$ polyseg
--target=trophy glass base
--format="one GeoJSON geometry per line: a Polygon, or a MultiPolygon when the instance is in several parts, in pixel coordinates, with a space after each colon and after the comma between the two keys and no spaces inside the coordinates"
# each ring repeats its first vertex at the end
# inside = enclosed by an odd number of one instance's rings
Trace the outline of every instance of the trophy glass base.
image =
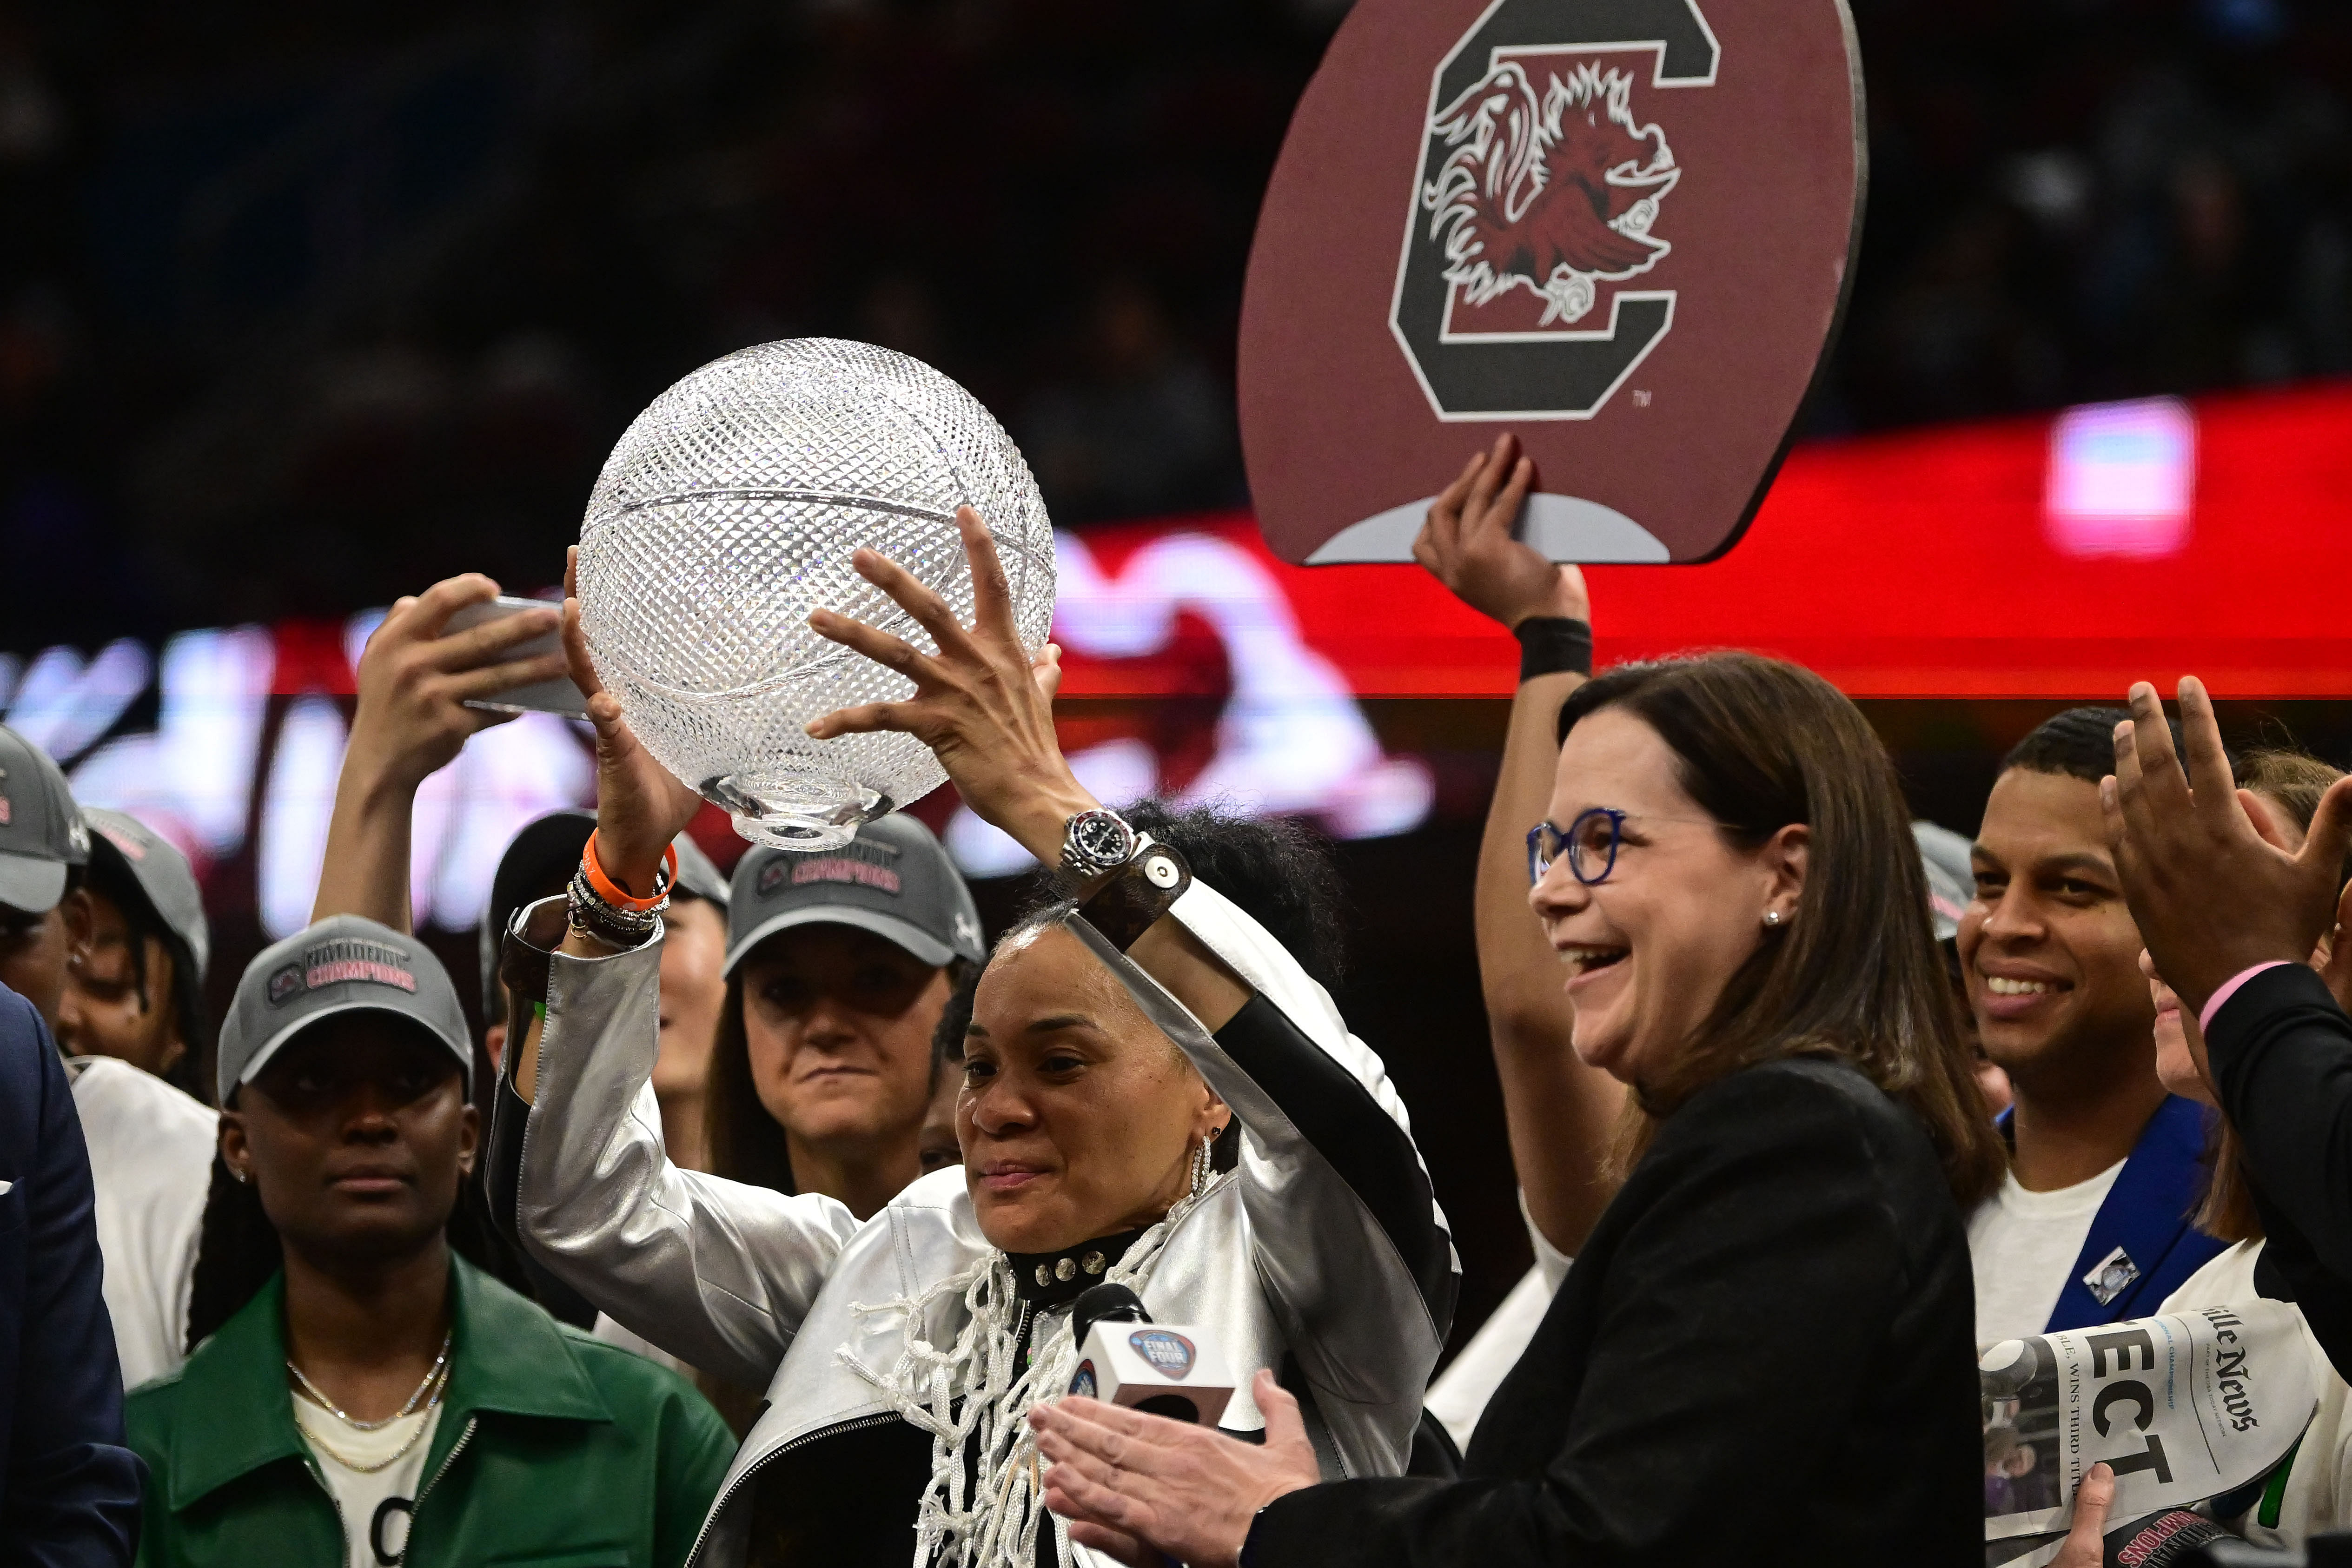
{"type": "Polygon", "coordinates": [[[835,773],[786,769],[754,781],[733,775],[704,781],[698,792],[730,812],[735,831],[748,841],[795,852],[815,852],[839,848],[851,841],[858,825],[887,813],[896,804],[887,797],[835,773]]]}

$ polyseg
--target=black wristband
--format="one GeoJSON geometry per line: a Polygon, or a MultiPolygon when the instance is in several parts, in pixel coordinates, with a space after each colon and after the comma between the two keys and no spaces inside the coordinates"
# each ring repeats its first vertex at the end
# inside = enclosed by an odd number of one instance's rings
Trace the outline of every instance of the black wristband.
{"type": "Polygon", "coordinates": [[[1518,680],[1522,684],[1541,675],[1570,672],[1590,675],[1593,666],[1593,645],[1591,627],[1586,621],[1562,617],[1528,617],[1512,630],[1522,649],[1518,680]]]}

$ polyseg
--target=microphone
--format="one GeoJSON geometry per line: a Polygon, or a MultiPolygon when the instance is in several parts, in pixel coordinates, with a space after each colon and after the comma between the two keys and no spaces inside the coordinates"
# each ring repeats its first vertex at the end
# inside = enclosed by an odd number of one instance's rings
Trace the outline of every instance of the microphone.
{"type": "Polygon", "coordinates": [[[1235,1385],[1211,1336],[1197,1327],[1154,1324],[1137,1293],[1123,1284],[1107,1283],[1092,1286],[1075,1301],[1070,1324],[1080,1359],[1066,1392],[1192,1424],[1214,1427],[1229,1403],[1235,1385]]]}

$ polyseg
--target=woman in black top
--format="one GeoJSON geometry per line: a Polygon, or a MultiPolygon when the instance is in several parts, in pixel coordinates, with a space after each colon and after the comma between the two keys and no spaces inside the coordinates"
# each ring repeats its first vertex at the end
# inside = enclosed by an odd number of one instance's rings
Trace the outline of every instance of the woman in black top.
{"type": "Polygon", "coordinates": [[[1625,1183],[1593,1230],[1528,1350],[1486,1407],[1457,1482],[1377,1478],[1317,1485],[1312,1455],[1285,1422],[1255,1450],[1178,1425],[1076,1400],[1033,1414],[1049,1459],[1048,1502],[1079,1539],[1141,1562],[1140,1542],[1193,1564],[1952,1563],[1981,1561],[1981,1470],[1971,1281],[1961,1215],[1997,1181],[2001,1157],[1970,1074],[1927,924],[1922,875],[1891,764],[1853,705],[1808,671],[1750,654],[1723,654],[1619,667],[1569,699],[1549,819],[1530,832],[1531,901],[1569,974],[1577,1052],[1635,1091],[1620,1152],[1625,1183]]]}

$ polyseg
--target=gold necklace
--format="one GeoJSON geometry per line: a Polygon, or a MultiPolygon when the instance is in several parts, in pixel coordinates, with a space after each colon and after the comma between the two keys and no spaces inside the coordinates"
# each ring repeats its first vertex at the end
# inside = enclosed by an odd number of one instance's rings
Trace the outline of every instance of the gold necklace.
{"type": "Polygon", "coordinates": [[[314,1402],[355,1430],[369,1432],[382,1430],[415,1412],[437,1380],[444,1377],[454,1331],[452,1324],[431,1367],[404,1406],[391,1416],[373,1421],[363,1421],[351,1416],[333,1402],[288,1357],[285,1365],[302,1389],[314,1402]]]}
{"type": "MultiPolygon", "coordinates": [[[[429,1418],[418,1419],[416,1430],[394,1454],[380,1461],[363,1464],[339,1451],[314,1434],[307,1431],[303,1434],[307,1441],[316,1449],[347,1470],[359,1474],[373,1474],[391,1468],[415,1449],[433,1425],[429,1418]]],[[[422,1414],[427,1417],[439,1406],[442,1389],[436,1386],[422,1414]]],[[[379,1423],[378,1428],[388,1423],[379,1423]]]]}

